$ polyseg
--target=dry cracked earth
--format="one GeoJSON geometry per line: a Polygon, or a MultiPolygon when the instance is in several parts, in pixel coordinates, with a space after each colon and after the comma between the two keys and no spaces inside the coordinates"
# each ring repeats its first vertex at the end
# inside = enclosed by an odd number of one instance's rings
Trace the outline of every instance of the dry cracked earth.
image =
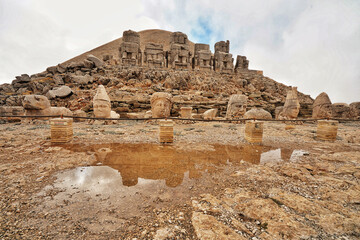
{"type": "Polygon", "coordinates": [[[360,122],[340,123],[337,140],[333,143],[316,140],[316,123],[306,123],[285,131],[285,123],[266,122],[264,126],[264,136],[262,145],[248,145],[244,139],[244,124],[204,122],[176,122],[174,129],[174,144],[160,145],[158,139],[159,128],[157,122],[123,121],[113,125],[91,125],[87,123],[74,123],[74,137],[71,143],[60,145],[50,144],[50,128],[47,121],[34,121],[0,124],[0,239],[254,239],[360,239],[360,122]]]}

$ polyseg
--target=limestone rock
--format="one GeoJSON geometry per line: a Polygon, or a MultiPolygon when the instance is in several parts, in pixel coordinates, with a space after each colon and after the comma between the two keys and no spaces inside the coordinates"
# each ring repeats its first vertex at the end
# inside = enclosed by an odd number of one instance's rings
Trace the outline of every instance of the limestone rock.
{"type": "Polygon", "coordinates": [[[313,107],[312,118],[322,119],[323,118],[331,118],[333,114],[332,105],[332,104],[329,97],[328,96],[325,92],[323,92],[317,96],[314,102],[313,107]]]}
{"type": "MultiPolygon", "coordinates": [[[[77,110],[73,112],[73,116],[80,117],[87,117],[87,114],[82,110],[77,110]]],[[[76,122],[81,122],[86,120],[84,119],[82,119],[74,118],[75,123],[76,122]]]]}
{"type": "Polygon", "coordinates": [[[360,102],[354,102],[349,105],[350,109],[350,113],[351,117],[355,119],[359,119],[360,117],[360,102]]]}
{"type": "Polygon", "coordinates": [[[46,70],[48,73],[55,74],[57,73],[57,66],[50,66],[52,67],[48,67],[46,70]]]}
{"type": "Polygon", "coordinates": [[[272,118],[271,114],[267,111],[261,108],[252,108],[252,109],[248,111],[244,114],[244,118],[248,118],[263,119],[272,119],[272,118]]]}
{"type": "Polygon", "coordinates": [[[104,62],[98,58],[93,55],[92,56],[91,54],[87,56],[87,60],[88,60],[94,63],[97,68],[102,67],[104,64],[104,62]]]}
{"type": "Polygon", "coordinates": [[[210,109],[206,111],[203,113],[203,119],[207,120],[211,120],[215,118],[217,113],[218,109],[210,109]]]}
{"type": "Polygon", "coordinates": [[[238,234],[233,230],[225,225],[217,221],[215,217],[201,213],[197,212],[193,212],[192,217],[192,223],[195,230],[196,234],[199,239],[207,240],[218,239],[226,240],[227,239],[232,240],[239,239],[237,240],[248,239],[238,234]]]}
{"type": "Polygon", "coordinates": [[[275,108],[275,119],[279,119],[279,116],[281,112],[282,112],[284,107],[283,106],[279,106],[275,108]]]}
{"type": "Polygon", "coordinates": [[[73,116],[72,111],[64,107],[51,107],[50,110],[50,115],[54,116],[58,115],[62,116],[60,115],[67,116],[73,116]]]}
{"type": "Polygon", "coordinates": [[[107,118],[111,117],[111,104],[110,99],[103,85],[99,85],[97,89],[97,92],[93,99],[93,103],[94,113],[95,117],[100,118],[107,118]]]}
{"type": "Polygon", "coordinates": [[[70,87],[66,86],[62,86],[60,87],[56,87],[52,90],[48,91],[47,95],[49,95],[50,96],[46,96],[50,99],[52,99],[56,97],[63,98],[70,96],[73,93],[70,87]]]}
{"type": "Polygon", "coordinates": [[[20,106],[0,106],[0,115],[14,115],[19,116],[24,115],[24,108],[20,106]]]}
{"type": "Polygon", "coordinates": [[[71,80],[76,83],[83,85],[85,85],[93,82],[93,77],[92,77],[88,75],[83,76],[79,76],[73,75],[72,77],[71,75],[71,80]]]}
{"type": "Polygon", "coordinates": [[[110,116],[112,118],[120,118],[120,115],[114,111],[111,111],[110,116]]]}
{"type": "Polygon", "coordinates": [[[168,93],[162,92],[157,92],[153,94],[152,95],[150,101],[151,101],[151,105],[152,117],[155,118],[169,117],[170,115],[172,104],[173,104],[172,95],[168,93]]]}
{"type": "Polygon", "coordinates": [[[231,95],[228,104],[226,114],[226,118],[228,119],[237,118],[242,118],[246,111],[247,103],[248,98],[244,95],[238,94],[233,94],[235,95],[231,95]]]}
{"type": "Polygon", "coordinates": [[[279,115],[279,119],[285,120],[286,119],[296,119],[299,113],[300,108],[300,104],[297,95],[297,87],[293,87],[287,92],[287,96],[285,102],[284,107],[282,111],[279,115]]]}
{"type": "Polygon", "coordinates": [[[22,103],[24,108],[26,109],[33,110],[43,110],[49,108],[50,108],[50,103],[47,97],[40,95],[26,95],[24,98],[22,103]]]}
{"type": "Polygon", "coordinates": [[[350,113],[350,108],[348,104],[344,103],[335,103],[333,104],[332,105],[333,113],[333,117],[336,118],[350,118],[351,114],[350,113]]]}

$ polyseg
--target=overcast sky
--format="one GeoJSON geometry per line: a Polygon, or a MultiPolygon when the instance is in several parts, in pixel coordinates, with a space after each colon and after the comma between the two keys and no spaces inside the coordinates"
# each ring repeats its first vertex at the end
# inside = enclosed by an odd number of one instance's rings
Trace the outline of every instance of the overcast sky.
{"type": "Polygon", "coordinates": [[[133,0],[129,1],[113,0],[0,0],[0,83],[10,83],[18,75],[25,73],[32,74],[43,71],[49,66],[55,65],[117,38],[121,37],[124,30],[131,29],[137,31],[157,28],[172,31],[181,31],[186,33],[192,42],[209,43],[212,49],[215,41],[230,40],[230,52],[234,55],[246,55],[250,62],[250,69],[264,70],[264,75],[287,85],[298,86],[298,90],[314,98],[323,91],[328,93],[332,102],[349,102],[360,101],[360,0],[236,0],[232,1],[204,0],[133,0]]]}

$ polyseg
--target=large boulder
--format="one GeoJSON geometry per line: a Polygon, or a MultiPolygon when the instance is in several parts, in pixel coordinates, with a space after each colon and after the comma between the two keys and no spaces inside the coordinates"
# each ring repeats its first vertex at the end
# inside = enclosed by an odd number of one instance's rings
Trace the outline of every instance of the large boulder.
{"type": "Polygon", "coordinates": [[[91,54],[87,56],[87,60],[93,62],[97,68],[102,67],[104,64],[104,62],[98,58],[93,55],[91,55],[91,54]]]}
{"type": "Polygon", "coordinates": [[[348,104],[344,103],[334,103],[333,105],[332,103],[333,117],[336,118],[342,118],[346,119],[351,117],[350,110],[350,108],[348,104]]]}
{"type": "Polygon", "coordinates": [[[56,87],[52,90],[48,91],[49,92],[45,95],[50,99],[53,99],[57,97],[62,98],[64,98],[70,96],[73,92],[70,87],[66,86],[62,86],[60,87],[56,87]]]}
{"type": "Polygon", "coordinates": [[[350,109],[350,114],[352,118],[359,119],[360,117],[360,102],[354,102],[349,105],[350,109]]]}
{"type": "MultiPolygon", "coordinates": [[[[87,117],[87,114],[82,110],[77,110],[73,112],[73,116],[78,117],[87,117]]],[[[80,122],[85,121],[85,119],[79,118],[74,118],[74,122],[80,122]]]]}
{"type": "Polygon", "coordinates": [[[244,114],[244,118],[248,118],[253,119],[253,118],[258,119],[272,119],[272,118],[271,114],[267,111],[261,108],[252,108],[252,109],[248,111],[244,114]]]}
{"type": "Polygon", "coordinates": [[[26,95],[23,100],[22,102],[23,106],[25,109],[34,110],[43,110],[49,108],[50,108],[50,102],[47,97],[40,95],[26,95]]]}
{"type": "Polygon", "coordinates": [[[206,111],[203,114],[203,119],[208,120],[213,120],[215,118],[218,111],[218,109],[210,109],[206,111]]]}
{"type": "Polygon", "coordinates": [[[0,115],[10,115],[19,116],[24,115],[24,108],[20,106],[0,106],[0,115]]]}
{"type": "Polygon", "coordinates": [[[328,96],[325,92],[323,92],[317,96],[313,104],[313,107],[312,118],[318,119],[327,118],[331,118],[333,114],[332,104],[329,97],[328,96]]]}
{"type": "Polygon", "coordinates": [[[81,85],[86,85],[93,82],[93,77],[88,75],[82,76],[72,75],[71,77],[71,81],[77,83],[81,85]]]}

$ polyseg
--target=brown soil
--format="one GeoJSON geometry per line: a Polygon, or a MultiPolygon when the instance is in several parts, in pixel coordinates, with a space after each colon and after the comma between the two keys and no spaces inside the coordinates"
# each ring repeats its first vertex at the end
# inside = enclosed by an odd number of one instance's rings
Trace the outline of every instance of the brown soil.
{"type": "Polygon", "coordinates": [[[54,145],[50,144],[50,130],[47,122],[39,121],[33,123],[10,123],[0,125],[0,198],[0,239],[358,239],[360,235],[360,134],[359,123],[343,123],[339,125],[338,138],[334,143],[316,140],[316,124],[295,125],[295,129],[286,130],[283,123],[265,123],[263,145],[249,145],[244,141],[244,124],[177,122],[174,128],[175,140],[173,144],[164,146],[158,143],[158,126],[156,122],[124,121],[114,125],[90,125],[86,123],[74,123],[74,138],[70,144],[54,145]]]}

